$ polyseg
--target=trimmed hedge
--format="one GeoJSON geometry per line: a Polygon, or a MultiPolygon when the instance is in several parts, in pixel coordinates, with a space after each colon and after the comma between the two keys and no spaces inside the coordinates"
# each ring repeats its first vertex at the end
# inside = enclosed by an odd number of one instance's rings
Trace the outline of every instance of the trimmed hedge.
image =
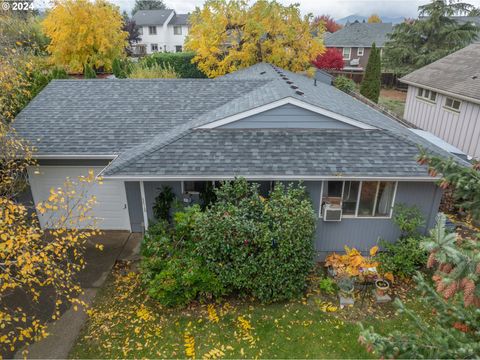
{"type": "Polygon", "coordinates": [[[206,78],[206,75],[197,68],[196,64],[192,63],[192,60],[195,55],[193,52],[169,53],[162,53],[158,52],[148,56],[142,59],[142,63],[149,67],[157,64],[164,66],[171,65],[180,78],[206,78]]]}

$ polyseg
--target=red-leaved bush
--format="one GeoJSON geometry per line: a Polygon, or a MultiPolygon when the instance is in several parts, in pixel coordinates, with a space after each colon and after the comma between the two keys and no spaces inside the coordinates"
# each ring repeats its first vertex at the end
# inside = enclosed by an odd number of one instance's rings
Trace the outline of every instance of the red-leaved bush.
{"type": "Polygon", "coordinates": [[[320,69],[342,70],[344,66],[343,57],[342,52],[335,48],[327,48],[326,52],[322,54],[317,56],[315,60],[312,61],[313,65],[320,69]]]}

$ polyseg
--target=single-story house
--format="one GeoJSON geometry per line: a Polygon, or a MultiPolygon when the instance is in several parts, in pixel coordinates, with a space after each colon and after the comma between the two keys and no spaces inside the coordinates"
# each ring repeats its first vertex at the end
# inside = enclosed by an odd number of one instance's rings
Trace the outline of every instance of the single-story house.
{"type": "Polygon", "coordinates": [[[430,132],[463,151],[470,156],[480,160],[480,43],[474,43],[432,63],[414,71],[399,80],[408,85],[408,89],[404,115],[405,119],[419,128],[430,132]]]}
{"type": "MultiPolygon", "coordinates": [[[[170,185],[179,199],[196,199],[206,183],[241,177],[260,183],[262,191],[267,192],[277,182],[303,182],[309,192],[317,217],[315,248],[321,254],[342,250],[345,244],[365,250],[375,244],[379,237],[394,242],[400,233],[392,221],[392,209],[395,204],[402,203],[418,206],[424,214],[428,228],[434,223],[442,193],[424,166],[417,164],[418,145],[444,157],[454,156],[412,132],[402,125],[327,83],[289,72],[266,63],[261,63],[216,79],[168,79],[54,80],[17,116],[15,127],[19,135],[28,140],[37,148],[38,169],[30,169],[28,174],[34,201],[38,203],[48,197],[50,188],[62,185],[65,177],[85,174],[91,168],[104,179],[104,185],[96,185],[92,191],[96,194],[98,203],[94,210],[102,229],[140,232],[154,221],[152,205],[163,185],[170,185]]],[[[46,222],[39,213],[40,223],[45,227],[46,222]]]]}
{"type": "Polygon", "coordinates": [[[350,24],[347,24],[341,29],[333,33],[325,34],[324,43],[327,48],[336,48],[343,53],[344,70],[349,71],[354,71],[363,72],[366,68],[371,50],[373,42],[382,53],[385,42],[388,40],[388,36],[393,30],[393,25],[390,23],[364,23],[356,21],[350,24]]]}

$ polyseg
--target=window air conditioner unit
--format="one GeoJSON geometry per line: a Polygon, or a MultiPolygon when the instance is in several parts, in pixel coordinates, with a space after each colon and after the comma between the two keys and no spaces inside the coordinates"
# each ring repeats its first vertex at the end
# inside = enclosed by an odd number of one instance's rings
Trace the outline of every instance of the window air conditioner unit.
{"type": "Polygon", "coordinates": [[[356,59],[353,59],[350,61],[350,65],[353,66],[357,66],[359,65],[359,61],[360,59],[358,58],[354,58],[356,59]]]}
{"type": "Polygon", "coordinates": [[[336,205],[329,204],[325,204],[324,207],[323,216],[323,220],[326,221],[341,221],[342,213],[342,209],[340,206],[336,205]]]}

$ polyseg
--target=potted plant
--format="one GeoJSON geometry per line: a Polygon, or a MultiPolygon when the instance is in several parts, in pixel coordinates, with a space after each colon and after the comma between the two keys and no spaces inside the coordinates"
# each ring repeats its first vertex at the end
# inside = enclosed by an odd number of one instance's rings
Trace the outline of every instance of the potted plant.
{"type": "Polygon", "coordinates": [[[386,291],[389,289],[389,282],[383,279],[377,279],[375,282],[376,292],[378,296],[385,296],[386,291]]]}
{"type": "Polygon", "coordinates": [[[351,297],[352,294],[354,290],[354,280],[350,277],[343,277],[339,279],[338,278],[337,285],[341,294],[345,297],[351,297]]]}

